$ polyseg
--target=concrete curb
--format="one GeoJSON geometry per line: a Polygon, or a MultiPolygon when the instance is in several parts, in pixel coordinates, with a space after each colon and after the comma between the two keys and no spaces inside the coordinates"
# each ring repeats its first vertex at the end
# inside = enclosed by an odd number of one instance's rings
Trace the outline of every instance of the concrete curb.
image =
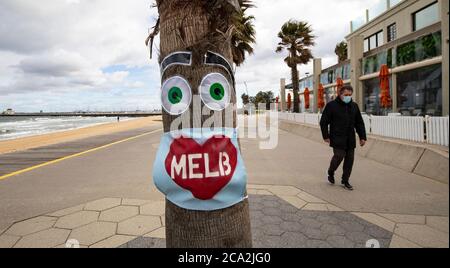
{"type": "Polygon", "coordinates": [[[449,183],[449,156],[439,152],[433,150],[425,149],[424,153],[415,168],[413,173],[434,179],[447,184],[449,183]]]}
{"type": "MultiPolygon", "coordinates": [[[[405,142],[385,139],[373,136],[369,136],[369,140],[366,146],[357,150],[357,154],[363,157],[412,173],[432,179],[449,185],[449,152],[433,148],[429,148],[425,145],[421,144],[413,144],[409,142],[405,142]]],[[[278,127],[283,130],[308,139],[321,143],[323,142],[321,132],[319,127],[281,120],[278,127]]]]}

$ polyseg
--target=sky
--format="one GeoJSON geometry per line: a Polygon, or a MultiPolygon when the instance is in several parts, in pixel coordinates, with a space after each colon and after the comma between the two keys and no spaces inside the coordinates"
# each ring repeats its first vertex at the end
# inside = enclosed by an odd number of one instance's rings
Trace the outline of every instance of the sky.
{"type": "MultiPolygon", "coordinates": [[[[34,112],[42,110],[46,112],[66,112],[82,110],[99,111],[126,111],[160,109],[160,75],[156,55],[150,61],[148,48],[143,44],[149,28],[153,26],[157,18],[157,10],[151,7],[153,1],[145,0],[0,0],[0,112],[9,108],[23,112],[34,112]]],[[[277,95],[279,91],[280,78],[286,78],[290,83],[290,71],[283,60],[287,55],[274,53],[279,40],[277,34],[284,22],[290,19],[306,21],[311,25],[317,40],[312,54],[316,58],[322,58],[322,64],[324,68],[337,63],[337,57],[334,53],[335,45],[349,33],[350,21],[365,14],[363,11],[381,0],[255,0],[256,8],[249,10],[250,14],[254,15],[257,38],[255,53],[236,71],[236,88],[238,97],[247,91],[253,96],[259,91],[272,91],[277,95]]],[[[302,77],[306,72],[312,73],[312,61],[307,65],[300,65],[299,70],[302,77]]],[[[159,42],[156,38],[155,47],[159,47],[159,42]]]]}

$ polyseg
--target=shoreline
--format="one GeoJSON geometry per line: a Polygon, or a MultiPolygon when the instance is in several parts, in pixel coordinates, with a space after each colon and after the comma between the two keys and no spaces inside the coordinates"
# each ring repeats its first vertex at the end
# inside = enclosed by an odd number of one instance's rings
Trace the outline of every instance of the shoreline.
{"type": "Polygon", "coordinates": [[[97,124],[85,127],[49,133],[7,140],[0,141],[0,154],[3,154],[21,151],[34,148],[66,142],[85,138],[95,136],[124,131],[145,127],[154,124],[156,124],[161,121],[161,116],[153,116],[151,117],[146,117],[118,122],[97,124]]]}

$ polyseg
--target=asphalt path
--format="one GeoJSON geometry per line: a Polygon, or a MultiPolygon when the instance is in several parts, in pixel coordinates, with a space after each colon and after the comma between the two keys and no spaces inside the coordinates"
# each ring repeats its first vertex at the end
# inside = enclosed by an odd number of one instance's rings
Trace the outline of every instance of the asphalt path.
{"type": "MultiPolygon", "coordinates": [[[[106,197],[115,197],[160,200],[164,198],[153,185],[151,174],[153,163],[162,132],[161,123],[148,128],[83,139],[75,142],[64,143],[6,155],[0,155],[0,169],[7,168],[0,177],[0,231],[18,221],[106,197]]],[[[356,191],[349,192],[338,186],[331,186],[326,183],[325,176],[326,170],[331,154],[331,149],[325,145],[280,130],[278,146],[272,150],[259,150],[259,140],[245,138],[241,140],[242,152],[249,176],[249,183],[258,184],[292,185],[321,198],[348,211],[448,216],[449,206],[449,189],[447,185],[357,156],[352,181],[356,191]]]]}

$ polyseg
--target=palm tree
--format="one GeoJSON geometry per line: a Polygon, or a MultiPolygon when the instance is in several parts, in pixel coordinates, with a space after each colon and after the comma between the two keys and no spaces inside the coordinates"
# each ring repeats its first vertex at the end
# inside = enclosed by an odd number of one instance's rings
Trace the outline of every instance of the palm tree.
{"type": "Polygon", "coordinates": [[[335,52],[338,57],[338,62],[340,63],[346,60],[347,60],[348,56],[348,46],[346,42],[344,40],[336,45],[335,52]]]}
{"type": "Polygon", "coordinates": [[[278,36],[281,40],[276,50],[277,53],[287,50],[289,54],[284,61],[291,69],[291,73],[293,88],[294,112],[297,113],[300,111],[299,106],[299,76],[297,66],[299,64],[306,64],[313,58],[311,48],[314,44],[314,39],[315,37],[312,33],[311,27],[307,22],[290,20],[282,26],[278,36]]]}
{"type": "MultiPolygon", "coordinates": [[[[246,15],[247,9],[255,7],[252,0],[238,0],[240,8],[239,12],[234,13],[231,18],[232,19],[231,24],[233,25],[232,38],[231,36],[233,60],[236,66],[240,66],[244,62],[246,58],[246,54],[251,55],[254,53],[253,44],[257,43],[256,42],[256,31],[253,22],[255,19],[255,17],[251,15],[246,15]]],[[[150,46],[150,58],[152,58],[153,45],[153,41],[155,37],[159,34],[160,19],[158,18],[153,30],[149,35],[145,41],[146,46],[150,46]]],[[[227,2],[232,2],[236,0],[224,0],[227,2]]],[[[158,5],[154,5],[155,8],[158,5]]],[[[215,1],[218,2],[223,2],[221,1],[215,1]]]]}
{"type": "Polygon", "coordinates": [[[254,7],[251,5],[248,7],[241,7],[241,11],[235,14],[233,24],[235,28],[232,37],[232,45],[233,61],[238,67],[245,61],[246,57],[246,53],[250,55],[254,52],[252,45],[256,42],[256,33],[253,22],[255,16],[248,15],[247,17],[246,12],[249,7],[254,7]]]}
{"type": "MultiPolygon", "coordinates": [[[[251,23],[252,17],[245,15],[245,11],[252,6],[251,1],[245,0],[157,0],[156,5],[159,14],[159,18],[153,32],[145,42],[150,44],[154,37],[160,32],[160,60],[172,53],[178,51],[192,51],[192,65],[188,68],[175,67],[167,70],[164,75],[163,79],[176,75],[181,75],[186,78],[192,87],[193,95],[198,95],[198,84],[205,75],[211,72],[224,72],[220,67],[203,65],[203,57],[208,50],[219,53],[229,61],[240,65],[245,59],[245,53],[253,50],[250,44],[254,42],[254,30],[251,23]]],[[[171,248],[242,248],[251,247],[252,243],[248,199],[229,208],[215,211],[197,211],[180,208],[166,199],[166,247],[171,248]]],[[[163,111],[163,126],[165,132],[169,132],[171,124],[179,116],[173,116],[163,111]]],[[[194,120],[207,120],[201,115],[195,115],[192,107],[188,112],[194,120]]],[[[236,104],[236,92],[232,93],[231,101],[236,104]]],[[[234,117],[233,127],[237,127],[236,117],[236,111],[234,111],[234,117]]]]}

